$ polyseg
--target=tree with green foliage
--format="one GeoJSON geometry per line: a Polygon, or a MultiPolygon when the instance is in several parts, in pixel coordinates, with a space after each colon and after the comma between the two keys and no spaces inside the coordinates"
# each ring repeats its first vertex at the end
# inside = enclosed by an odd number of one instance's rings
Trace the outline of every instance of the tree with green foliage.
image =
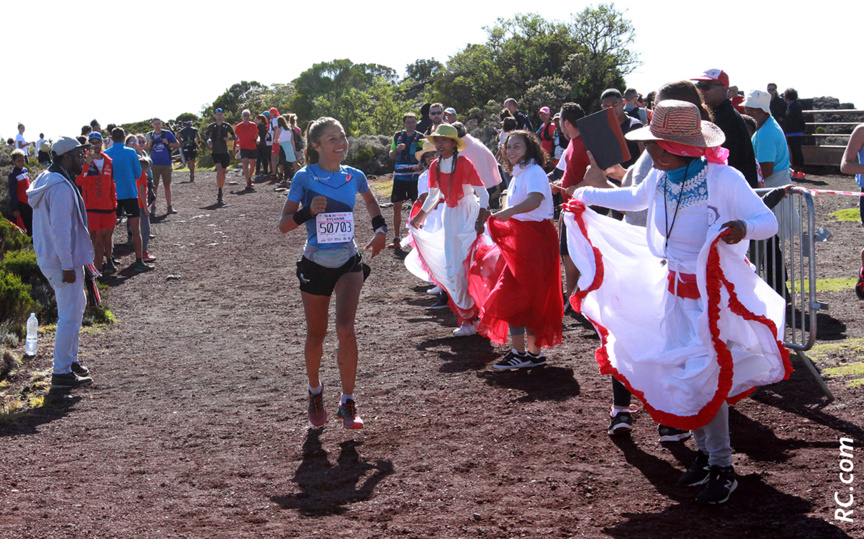
{"type": "Polygon", "coordinates": [[[181,123],[188,121],[197,122],[199,118],[195,113],[183,113],[177,116],[175,120],[176,122],[181,123]]]}
{"type": "Polygon", "coordinates": [[[250,92],[254,91],[265,90],[267,87],[256,81],[242,81],[233,85],[222,94],[209,106],[203,111],[203,116],[208,119],[215,110],[221,108],[226,113],[224,118],[227,123],[236,123],[240,121],[241,104],[248,99],[250,92]]]}
{"type": "Polygon", "coordinates": [[[581,46],[581,50],[568,58],[564,73],[575,89],[574,97],[587,112],[599,109],[599,96],[605,88],[618,88],[623,92],[625,85],[624,76],[630,73],[640,65],[638,53],[631,49],[635,39],[635,29],[631,22],[611,4],[601,4],[596,8],[585,8],[582,12],[571,16],[573,37],[581,46]]]}
{"type": "Polygon", "coordinates": [[[393,124],[390,115],[401,118],[401,114],[415,106],[405,96],[412,83],[400,82],[394,69],[376,64],[355,64],[346,59],[316,64],[293,81],[296,93],[290,104],[290,110],[296,113],[301,121],[308,122],[322,116],[331,116],[339,120],[349,135],[368,133],[381,134],[382,128],[390,131],[393,124]]]}
{"type": "Polygon", "coordinates": [[[462,111],[491,100],[501,104],[506,97],[514,97],[520,101],[545,97],[559,101],[542,103],[555,107],[565,100],[573,100],[589,111],[597,110],[600,92],[607,87],[624,87],[624,77],[639,65],[638,55],[631,50],[635,31],[631,22],[611,4],[601,4],[595,8],[589,7],[571,17],[570,22],[548,21],[536,14],[518,14],[511,19],[498,19],[493,27],[487,29],[487,43],[469,45],[450,59],[433,87],[435,96],[462,111]],[[568,84],[570,90],[562,95],[568,84]]]}

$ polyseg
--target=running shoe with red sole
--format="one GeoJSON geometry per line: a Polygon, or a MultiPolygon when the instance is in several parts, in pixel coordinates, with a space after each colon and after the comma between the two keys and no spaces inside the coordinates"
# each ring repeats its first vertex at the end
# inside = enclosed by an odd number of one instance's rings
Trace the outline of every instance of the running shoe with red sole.
{"type": "Polygon", "coordinates": [[[343,420],[343,427],[346,429],[356,430],[363,429],[364,424],[362,419],[356,414],[356,405],[353,400],[349,399],[344,404],[340,404],[337,415],[343,420]]]}

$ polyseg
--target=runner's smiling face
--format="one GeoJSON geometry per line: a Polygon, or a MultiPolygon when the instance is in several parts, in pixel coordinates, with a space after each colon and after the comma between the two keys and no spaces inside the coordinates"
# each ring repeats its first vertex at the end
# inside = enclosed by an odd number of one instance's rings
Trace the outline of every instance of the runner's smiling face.
{"type": "Polygon", "coordinates": [[[344,131],[340,125],[329,125],[324,130],[317,143],[313,141],[311,145],[319,154],[319,162],[339,164],[345,159],[348,148],[348,142],[344,131]]]}

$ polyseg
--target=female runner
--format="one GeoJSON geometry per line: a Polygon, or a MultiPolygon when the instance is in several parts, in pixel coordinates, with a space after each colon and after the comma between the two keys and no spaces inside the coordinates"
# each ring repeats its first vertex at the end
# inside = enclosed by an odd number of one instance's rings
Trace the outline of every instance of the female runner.
{"type": "Polygon", "coordinates": [[[373,258],[384,248],[387,229],[377,201],[368,186],[366,177],[362,171],[341,164],[347,154],[348,142],[341,124],[333,118],[323,117],[312,123],[307,131],[306,164],[295,176],[280,218],[279,229],[284,234],[304,224],[306,228],[307,240],[302,257],[296,264],[307,327],[305,359],[309,384],[308,417],[314,428],[326,424],[327,414],[323,402],[323,385],[319,378],[324,339],[328,329],[328,312],[331,295],[336,292],[336,332],[339,343],[337,355],[342,391],[338,413],[345,429],[363,429],[363,421],[357,414],[354,393],[358,356],[354,325],[361,287],[369,270],[362,260],[354,242],[353,210],[357,193],[363,197],[375,234],[365,249],[371,249],[373,258]]]}

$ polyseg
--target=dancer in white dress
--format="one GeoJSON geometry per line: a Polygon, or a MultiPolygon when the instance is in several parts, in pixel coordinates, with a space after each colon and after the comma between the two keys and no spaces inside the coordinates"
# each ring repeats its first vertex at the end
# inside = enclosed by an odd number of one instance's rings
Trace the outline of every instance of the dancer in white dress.
{"type": "Polygon", "coordinates": [[[483,232],[485,222],[489,215],[488,205],[489,197],[484,185],[471,161],[457,153],[465,148],[465,143],[452,126],[443,123],[427,139],[434,143],[440,155],[430,166],[429,181],[429,194],[422,208],[410,221],[411,231],[415,247],[423,264],[435,283],[448,293],[450,307],[459,319],[459,326],[453,333],[457,336],[467,336],[476,333],[478,309],[468,291],[467,275],[472,253],[476,247],[478,234],[483,232]],[[424,231],[422,227],[426,217],[443,196],[444,201],[441,213],[441,228],[437,231],[424,231]]]}
{"type": "Polygon", "coordinates": [[[708,484],[696,499],[706,503],[724,503],[737,485],[729,436],[728,405],[749,395],[755,387],[785,379],[791,371],[787,351],[781,342],[786,302],[753,272],[745,257],[749,240],[769,238],[777,232],[777,221],[737,170],[724,165],[723,134],[714,124],[701,120],[696,105],[682,101],[665,100],[656,107],[650,126],[626,134],[628,139],[643,141],[654,162],[654,169],[642,184],[626,189],[577,188],[566,215],[569,249],[580,271],[579,289],[570,303],[594,323],[603,342],[596,355],[603,374],[611,374],[639,398],[656,422],[693,432],[699,452],[695,463],[679,480],[686,485],[708,484]],[[587,208],[590,204],[629,212],[648,208],[647,229],[638,228],[599,216],[587,208]]]}

